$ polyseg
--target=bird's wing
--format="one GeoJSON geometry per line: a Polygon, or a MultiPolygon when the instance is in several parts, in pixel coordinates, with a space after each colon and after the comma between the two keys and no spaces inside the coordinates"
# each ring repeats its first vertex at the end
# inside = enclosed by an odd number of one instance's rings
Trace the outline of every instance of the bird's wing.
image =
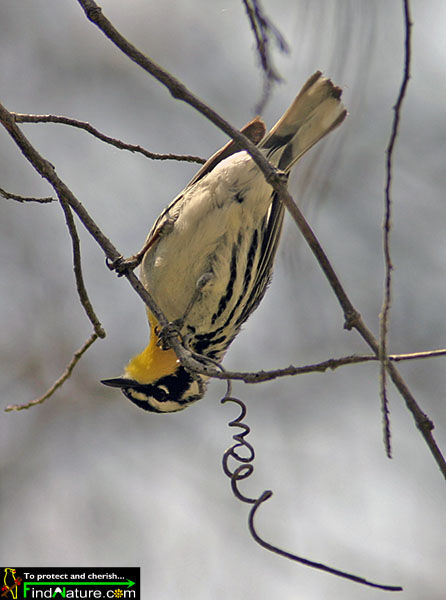
{"type": "MultiPolygon", "coordinates": [[[[206,175],[212,171],[220,162],[232,155],[240,151],[240,146],[233,140],[231,140],[208,159],[203,165],[186,187],[170,204],[160,215],[154,224],[150,232],[146,241],[146,246],[153,236],[157,234],[165,219],[183,197],[185,191],[195,184],[206,175]]],[[[252,142],[257,145],[265,135],[266,129],[264,122],[260,117],[256,117],[239,130],[252,142]]]]}

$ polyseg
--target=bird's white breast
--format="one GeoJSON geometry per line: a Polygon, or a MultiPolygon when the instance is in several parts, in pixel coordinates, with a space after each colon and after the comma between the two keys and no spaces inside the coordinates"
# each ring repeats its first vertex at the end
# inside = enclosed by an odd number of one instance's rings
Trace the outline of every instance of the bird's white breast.
{"type": "Polygon", "coordinates": [[[158,241],[146,254],[142,263],[141,276],[143,282],[167,317],[171,321],[181,318],[193,297],[198,280],[207,273],[213,274],[205,286],[197,304],[190,313],[190,320],[196,328],[205,330],[221,296],[225,293],[228,280],[229,266],[234,245],[243,240],[257,227],[266,213],[271,202],[271,188],[266,182],[262,174],[247,153],[240,152],[223,161],[207,175],[185,191],[183,197],[170,208],[166,216],[176,219],[172,230],[158,241]]]}

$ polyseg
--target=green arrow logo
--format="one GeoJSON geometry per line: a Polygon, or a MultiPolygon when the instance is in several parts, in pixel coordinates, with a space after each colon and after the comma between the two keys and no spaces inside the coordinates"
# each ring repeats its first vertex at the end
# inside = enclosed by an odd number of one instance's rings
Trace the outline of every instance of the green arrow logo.
{"type": "Polygon", "coordinates": [[[59,593],[63,597],[65,597],[65,592],[60,589],[64,586],[111,586],[131,588],[136,583],[128,579],[127,581],[119,581],[115,580],[111,581],[90,581],[86,582],[74,581],[69,581],[65,582],[61,581],[45,581],[39,582],[25,581],[23,585],[24,597],[26,599],[28,590],[33,586],[57,586],[55,593],[59,593]]]}

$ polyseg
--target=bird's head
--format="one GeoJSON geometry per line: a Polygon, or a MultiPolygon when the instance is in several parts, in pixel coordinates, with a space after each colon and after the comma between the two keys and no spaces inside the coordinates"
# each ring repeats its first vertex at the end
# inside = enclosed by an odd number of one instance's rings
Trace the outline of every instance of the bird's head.
{"type": "Polygon", "coordinates": [[[132,359],[125,369],[124,375],[118,378],[102,380],[101,383],[108,386],[120,388],[125,396],[140,408],[152,412],[161,413],[176,412],[182,410],[192,403],[202,398],[206,390],[206,384],[207,378],[199,374],[191,374],[181,365],[173,349],[163,350],[156,334],[157,329],[153,317],[149,314],[149,320],[151,328],[151,336],[149,344],[142,352],[132,359]]]}
{"type": "Polygon", "coordinates": [[[120,388],[125,396],[139,407],[147,411],[161,413],[178,412],[203,397],[206,389],[206,383],[203,377],[199,375],[192,376],[180,365],[173,373],[159,378],[150,383],[142,383],[135,379],[124,377],[102,380],[103,385],[120,388]]]}

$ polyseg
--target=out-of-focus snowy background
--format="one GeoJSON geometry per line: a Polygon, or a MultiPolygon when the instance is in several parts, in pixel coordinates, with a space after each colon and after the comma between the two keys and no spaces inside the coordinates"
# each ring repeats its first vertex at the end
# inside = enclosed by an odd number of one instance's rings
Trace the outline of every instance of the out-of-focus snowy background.
{"type": "MultiPolygon", "coordinates": [[[[108,333],[105,341],[96,341],[61,392],[41,406],[1,417],[1,532],[3,561],[19,566],[141,566],[145,599],[205,599],[209,598],[374,600],[386,594],[299,566],[265,551],[252,541],[246,528],[247,507],[235,501],[219,461],[233,434],[226,425],[236,409],[218,404],[225,386],[213,382],[205,399],[181,414],[160,416],[142,413],[118,392],[101,386],[98,380],[119,375],[126,361],[147,343],[145,308],[126,282],[110,273],[96,244],[81,230],[84,272],[91,299],[108,333]]],[[[390,389],[394,460],[388,461],[382,448],[377,365],[368,364],[253,386],[235,384],[235,393],[247,401],[257,471],[244,489],[253,494],[272,488],[274,496],[257,515],[258,530],[271,542],[302,555],[381,582],[404,585],[401,600],[443,600],[445,587],[445,483],[400,397],[390,389]]],[[[276,86],[263,116],[270,127],[282,113],[307,77],[320,68],[342,86],[350,116],[340,129],[296,168],[289,187],[302,206],[354,303],[377,333],[383,278],[381,243],[385,151],[402,71],[403,28],[401,2],[384,0],[263,0],[264,10],[289,42],[290,55],[273,54],[284,83],[276,86]]],[[[2,103],[15,112],[63,114],[88,121],[108,134],[159,152],[211,155],[227,139],[186,105],[173,100],[163,87],[123,56],[86,18],[76,0],[23,0],[0,3],[0,74],[2,103]]],[[[407,352],[445,347],[446,261],[446,117],[446,4],[441,0],[413,3],[413,67],[395,158],[392,248],[395,269],[390,351],[407,352]]],[[[77,299],[71,265],[71,245],[59,205],[22,205],[1,199],[1,406],[37,398],[60,373],[91,330],[77,299]]],[[[249,120],[263,88],[252,33],[239,0],[138,1],[102,0],[103,11],[125,35],[236,126],[249,120]]],[[[156,162],[109,147],[83,132],[60,125],[22,125],[25,132],[125,256],[138,250],[157,214],[188,181],[198,167],[185,163],[156,162]]],[[[265,300],[234,343],[224,363],[229,368],[252,370],[307,363],[367,350],[357,333],[344,331],[341,311],[317,264],[291,223],[287,223],[276,263],[275,276],[265,300]]],[[[401,364],[401,372],[423,408],[434,421],[437,442],[446,449],[445,371],[444,358],[401,364]]],[[[50,195],[49,187],[32,170],[3,129],[0,133],[0,187],[22,195],[50,195]]]]}

